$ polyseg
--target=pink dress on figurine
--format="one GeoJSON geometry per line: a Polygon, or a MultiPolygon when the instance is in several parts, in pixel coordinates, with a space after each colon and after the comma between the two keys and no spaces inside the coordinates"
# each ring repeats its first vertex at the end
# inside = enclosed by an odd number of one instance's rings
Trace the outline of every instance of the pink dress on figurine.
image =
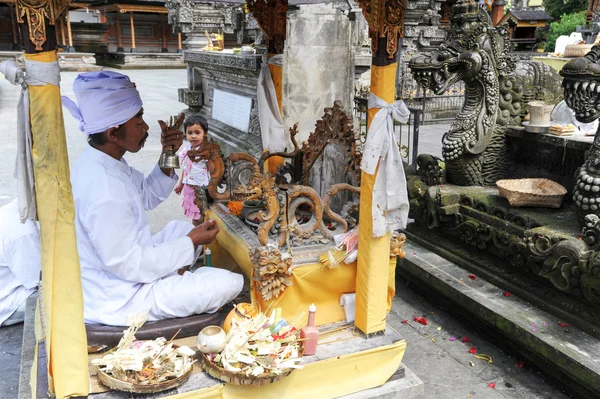
{"type": "Polygon", "coordinates": [[[183,186],[183,199],[182,206],[184,209],[184,214],[192,220],[197,220],[201,219],[201,214],[199,209],[195,203],[195,187],[203,189],[207,187],[209,182],[209,175],[207,165],[207,161],[193,162],[190,160],[187,154],[189,148],[183,148],[179,154],[182,166],[182,170],[183,176],[182,180],[183,186]]]}

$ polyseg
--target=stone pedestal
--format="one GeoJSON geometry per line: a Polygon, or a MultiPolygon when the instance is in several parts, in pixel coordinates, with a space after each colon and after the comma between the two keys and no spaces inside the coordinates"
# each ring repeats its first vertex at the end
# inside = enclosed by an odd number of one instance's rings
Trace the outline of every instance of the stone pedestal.
{"type": "Polygon", "coordinates": [[[227,155],[232,152],[247,152],[258,158],[262,153],[262,146],[256,101],[257,91],[257,82],[262,60],[260,55],[252,55],[246,56],[216,52],[194,51],[184,51],[184,61],[188,66],[188,88],[179,89],[179,100],[189,106],[187,113],[198,113],[208,120],[210,137],[219,143],[224,154],[227,155]],[[241,131],[213,118],[213,95],[215,89],[238,95],[252,99],[252,110],[250,118],[248,132],[241,131]]]}
{"type": "Polygon", "coordinates": [[[147,53],[137,52],[133,53],[125,52],[109,52],[111,53],[99,54],[97,57],[98,64],[103,66],[121,69],[152,69],[165,68],[170,69],[185,68],[185,65],[182,61],[182,55],[175,53],[147,53]]]}
{"type": "MultiPolygon", "coordinates": [[[[96,64],[96,59],[93,53],[71,52],[58,52],[58,61],[61,71],[67,71],[86,72],[100,70],[104,68],[96,64]]],[[[7,60],[12,60],[18,64],[23,70],[25,66],[25,59],[22,51],[0,51],[0,62],[7,60]]]]}
{"type": "Polygon", "coordinates": [[[330,4],[318,4],[313,5],[302,5],[295,11],[288,12],[287,25],[287,39],[284,52],[284,63],[283,111],[284,125],[287,128],[297,123],[299,127],[298,142],[306,140],[315,127],[315,123],[321,116],[325,107],[329,107],[337,100],[341,101],[346,110],[351,110],[354,73],[354,60],[351,41],[351,23],[341,11],[330,4]]]}
{"type": "Polygon", "coordinates": [[[182,42],[186,50],[201,51],[208,43],[208,39],[204,33],[196,32],[189,32],[186,36],[186,40],[182,42]]]}

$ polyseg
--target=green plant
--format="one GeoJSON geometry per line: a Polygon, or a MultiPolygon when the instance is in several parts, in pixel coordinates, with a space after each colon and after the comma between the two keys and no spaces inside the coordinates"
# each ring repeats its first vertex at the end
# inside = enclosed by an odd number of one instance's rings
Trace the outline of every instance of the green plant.
{"type": "Polygon", "coordinates": [[[589,0],[544,0],[543,2],[544,8],[547,14],[556,20],[560,18],[565,14],[570,14],[575,13],[580,11],[584,11],[588,8],[589,0]]]}
{"type": "Polygon", "coordinates": [[[556,44],[556,40],[559,36],[564,35],[570,35],[571,33],[576,31],[577,27],[585,25],[585,11],[575,13],[562,15],[560,21],[552,22],[550,26],[550,30],[548,34],[548,38],[545,47],[545,51],[553,52],[556,44]]]}

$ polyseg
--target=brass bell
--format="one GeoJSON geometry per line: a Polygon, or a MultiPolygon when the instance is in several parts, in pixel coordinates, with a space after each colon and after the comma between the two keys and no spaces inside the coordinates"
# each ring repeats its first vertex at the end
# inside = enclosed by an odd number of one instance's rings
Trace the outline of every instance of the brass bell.
{"type": "Polygon", "coordinates": [[[180,167],[179,161],[179,157],[175,154],[173,146],[168,146],[165,151],[161,155],[159,159],[159,167],[166,169],[179,169],[180,167]]]}
{"type": "MultiPolygon", "coordinates": [[[[167,146],[165,150],[161,155],[158,163],[160,168],[169,169],[180,169],[179,158],[176,154],[173,146],[167,146]]],[[[180,121],[183,119],[181,114],[177,121],[174,117],[170,117],[169,124],[167,129],[179,128],[180,121]]]]}

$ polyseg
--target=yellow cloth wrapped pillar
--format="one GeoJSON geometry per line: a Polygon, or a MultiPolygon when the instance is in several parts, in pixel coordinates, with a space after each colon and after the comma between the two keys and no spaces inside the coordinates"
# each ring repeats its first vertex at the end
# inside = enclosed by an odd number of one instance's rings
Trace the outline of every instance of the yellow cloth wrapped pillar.
{"type": "MultiPolygon", "coordinates": [[[[34,171],[37,200],[37,213],[40,224],[42,273],[42,313],[48,364],[49,388],[59,399],[74,396],[87,396],[89,389],[89,383],[87,349],[87,341],[83,318],[83,298],[74,222],[74,206],[71,188],[69,165],[59,87],[48,84],[43,86],[30,86],[30,117],[33,140],[33,153],[34,171]]],[[[56,50],[34,54],[25,54],[26,60],[51,63],[57,61],[56,50]]]]}
{"type": "MultiPolygon", "coordinates": [[[[376,333],[385,330],[386,320],[386,312],[391,306],[391,299],[388,294],[395,292],[394,281],[389,281],[392,274],[390,270],[391,264],[389,257],[390,253],[390,234],[377,238],[373,238],[373,227],[372,210],[373,188],[378,170],[373,176],[362,171],[361,181],[360,200],[359,243],[356,292],[356,327],[365,334],[376,333]]],[[[386,102],[391,103],[395,100],[395,86],[397,62],[384,66],[371,65],[371,92],[386,102]]],[[[369,123],[379,109],[370,109],[368,113],[369,123]]]]}

